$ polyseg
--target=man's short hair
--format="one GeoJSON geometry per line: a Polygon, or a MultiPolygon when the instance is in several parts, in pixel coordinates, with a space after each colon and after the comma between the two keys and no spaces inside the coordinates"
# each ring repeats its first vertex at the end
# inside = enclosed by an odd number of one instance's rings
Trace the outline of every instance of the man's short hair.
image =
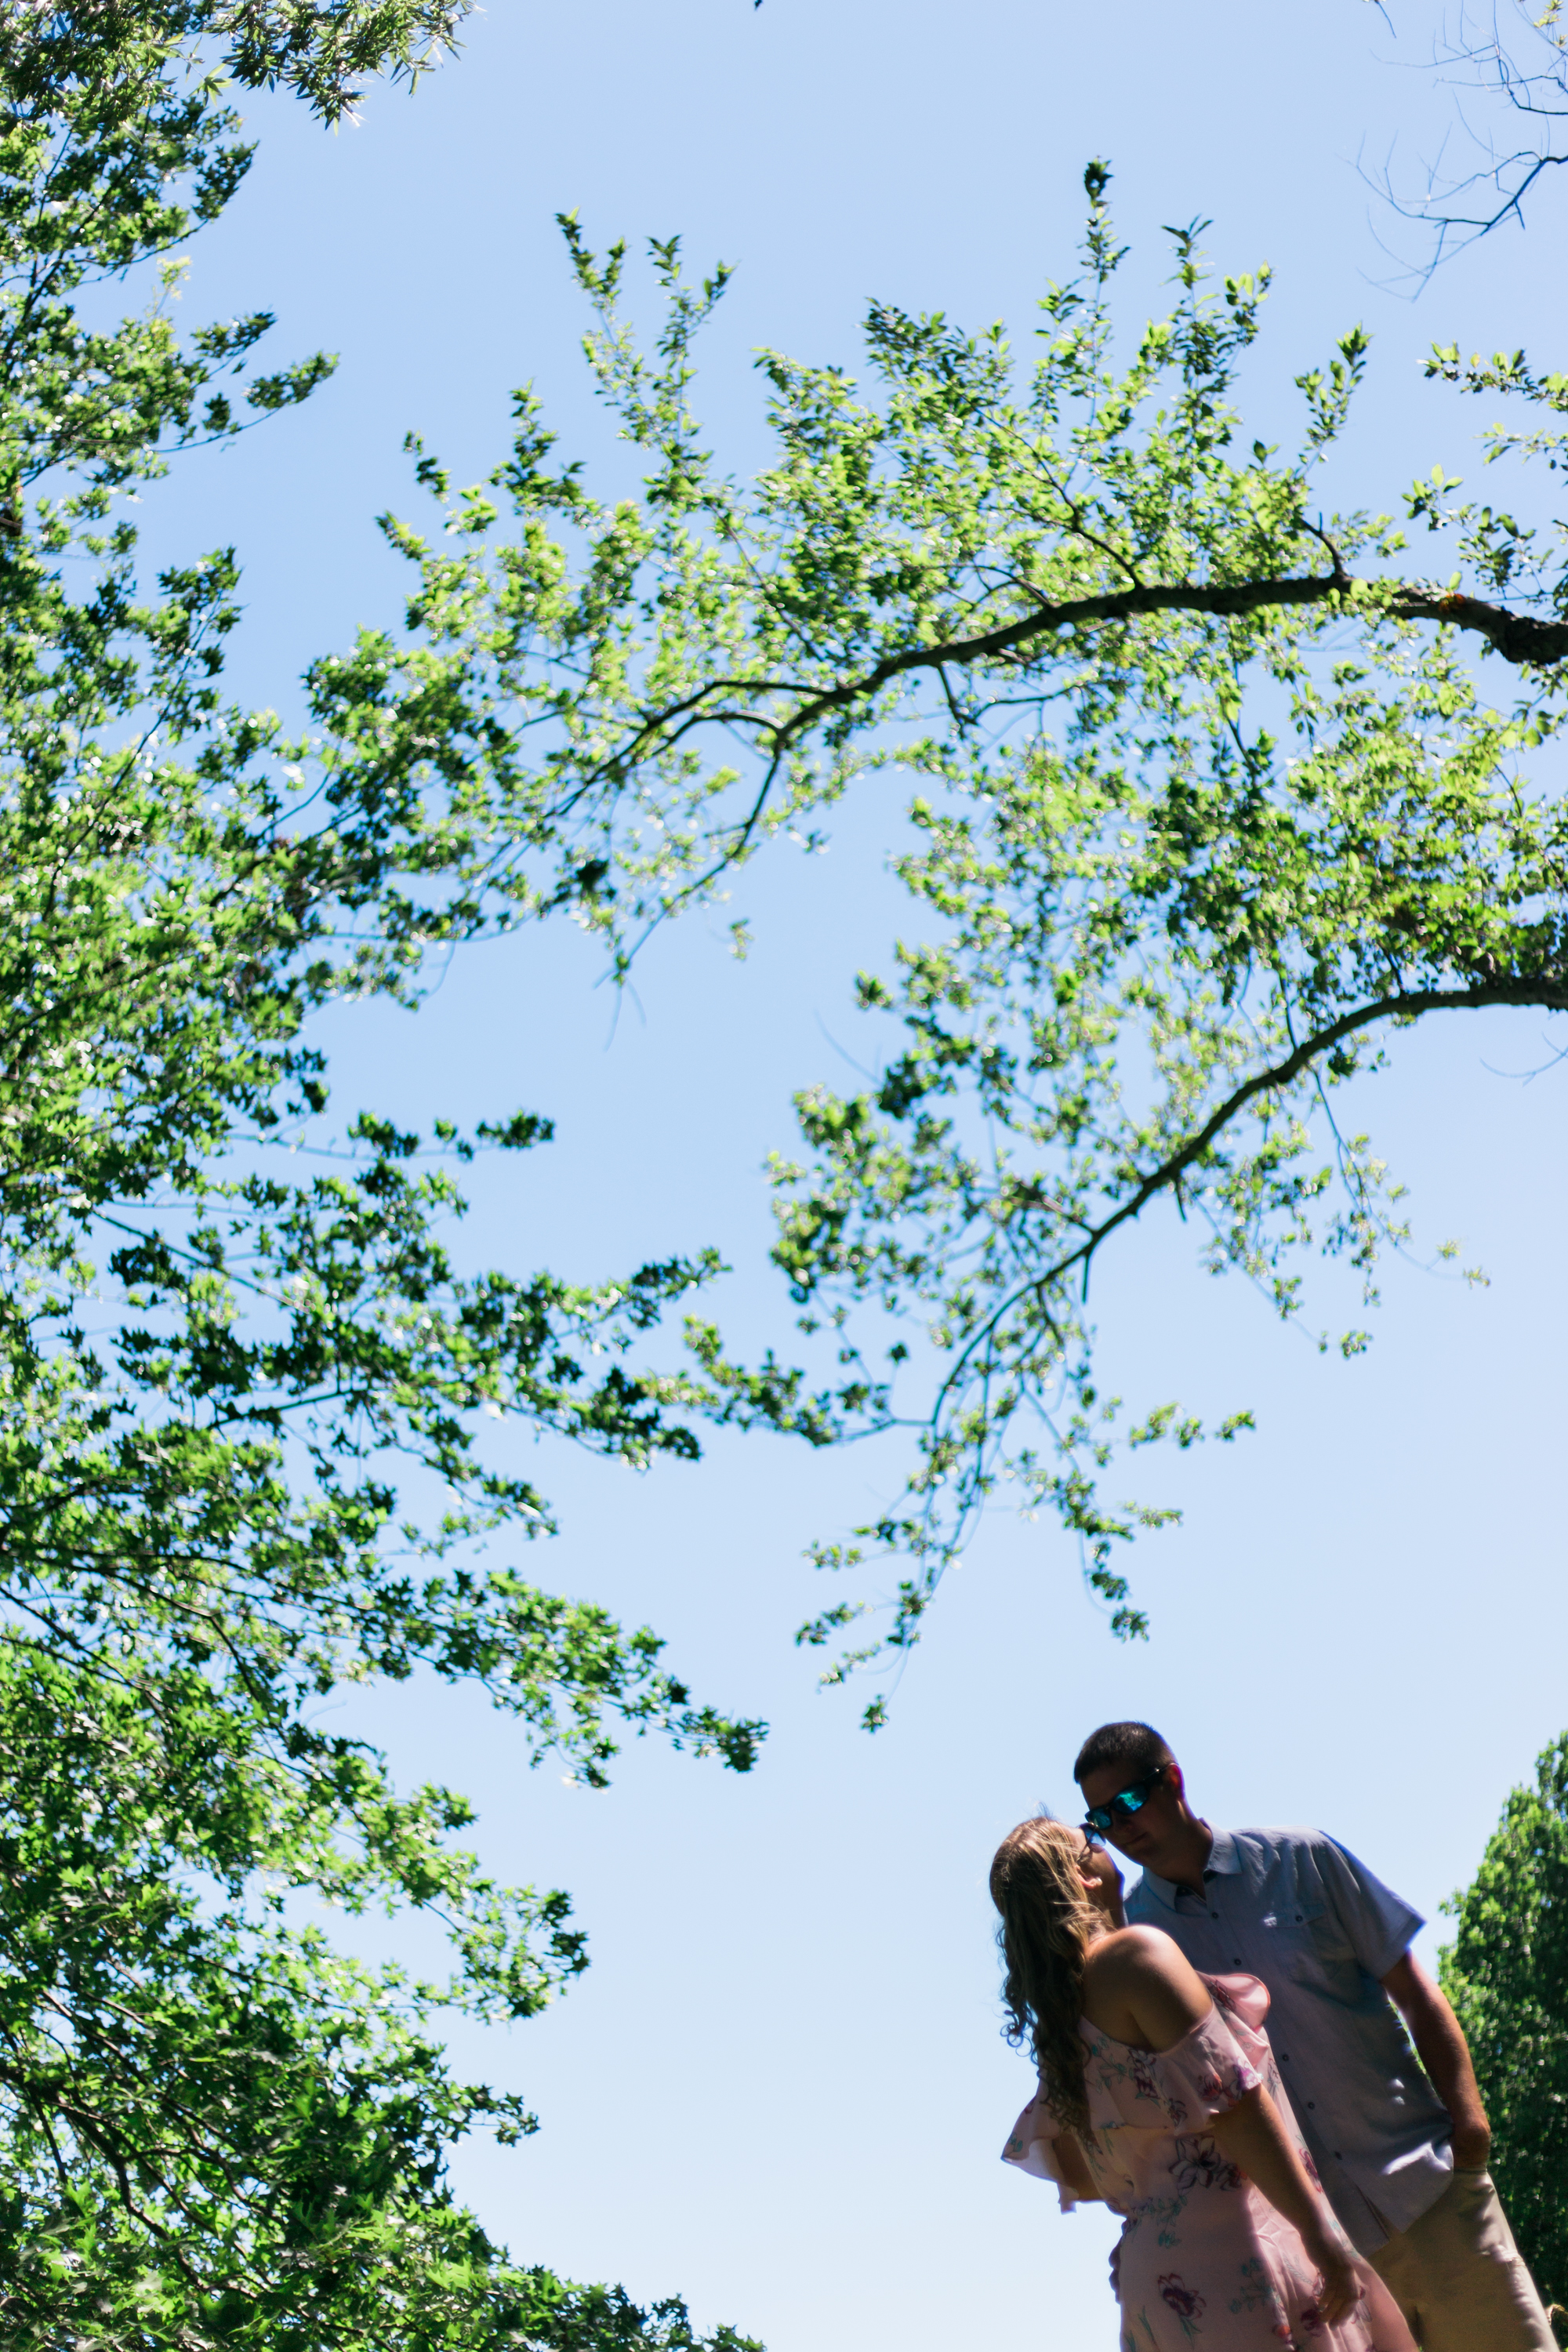
{"type": "Polygon", "coordinates": [[[1088,1775],[1110,1767],[1126,1770],[1131,1780],[1146,1777],[1160,1764],[1173,1761],[1172,1751],[1162,1735],[1146,1722],[1126,1721],[1103,1725],[1088,1736],[1074,1766],[1074,1778],[1080,1785],[1088,1775]]]}

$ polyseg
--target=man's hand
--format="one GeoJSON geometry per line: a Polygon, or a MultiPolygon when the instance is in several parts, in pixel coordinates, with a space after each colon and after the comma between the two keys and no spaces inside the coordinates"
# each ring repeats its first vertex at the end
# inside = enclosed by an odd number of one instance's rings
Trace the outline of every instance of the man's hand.
{"type": "Polygon", "coordinates": [[[1490,2131],[1462,2030],[1441,1990],[1407,1951],[1382,1979],[1383,1986],[1402,2012],[1417,2052],[1437,2094],[1448,2110],[1452,2122],[1451,2148],[1456,2168],[1484,2170],[1489,2159],[1490,2131]]]}

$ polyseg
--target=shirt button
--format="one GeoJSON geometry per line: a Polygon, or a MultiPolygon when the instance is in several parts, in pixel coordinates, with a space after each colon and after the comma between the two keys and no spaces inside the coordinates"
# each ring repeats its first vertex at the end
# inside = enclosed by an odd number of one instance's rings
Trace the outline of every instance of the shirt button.
{"type": "Polygon", "coordinates": [[[1315,2101],[1310,2099],[1307,2103],[1308,2109],[1311,2109],[1315,2108],[1315,2101]]]}
{"type": "Polygon", "coordinates": [[[1289,2063],[1289,2053],[1281,2052],[1278,2053],[1281,2063],[1289,2063]]]}

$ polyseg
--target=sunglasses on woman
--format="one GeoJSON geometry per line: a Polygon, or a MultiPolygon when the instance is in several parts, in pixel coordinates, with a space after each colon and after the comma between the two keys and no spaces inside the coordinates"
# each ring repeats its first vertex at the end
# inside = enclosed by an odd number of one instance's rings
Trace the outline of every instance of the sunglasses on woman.
{"type": "Polygon", "coordinates": [[[1162,1763],[1146,1776],[1113,1795],[1105,1804],[1089,1807],[1082,1826],[1086,1834],[1104,1836],[1117,1822],[1127,1820],[1141,1811],[1153,1790],[1163,1778],[1166,1768],[1162,1763]]]}

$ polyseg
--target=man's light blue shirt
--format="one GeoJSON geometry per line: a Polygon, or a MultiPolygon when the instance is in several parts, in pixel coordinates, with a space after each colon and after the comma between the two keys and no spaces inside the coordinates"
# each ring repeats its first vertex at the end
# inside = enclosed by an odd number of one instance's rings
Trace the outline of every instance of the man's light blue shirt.
{"type": "Polygon", "coordinates": [[[1164,1929],[1199,1970],[1220,1974],[1243,1969],[1261,1979],[1272,1997],[1268,2026],[1282,2078],[1334,2210],[1360,2252],[1370,2253],[1425,2213],[1450,2184],[1452,2121],[1422,2070],[1380,1979],[1404,1954],[1424,1920],[1342,1846],[1316,1829],[1278,1828],[1215,1832],[1201,1895],[1145,1871],[1125,1898],[1128,1919],[1164,1929]]]}

